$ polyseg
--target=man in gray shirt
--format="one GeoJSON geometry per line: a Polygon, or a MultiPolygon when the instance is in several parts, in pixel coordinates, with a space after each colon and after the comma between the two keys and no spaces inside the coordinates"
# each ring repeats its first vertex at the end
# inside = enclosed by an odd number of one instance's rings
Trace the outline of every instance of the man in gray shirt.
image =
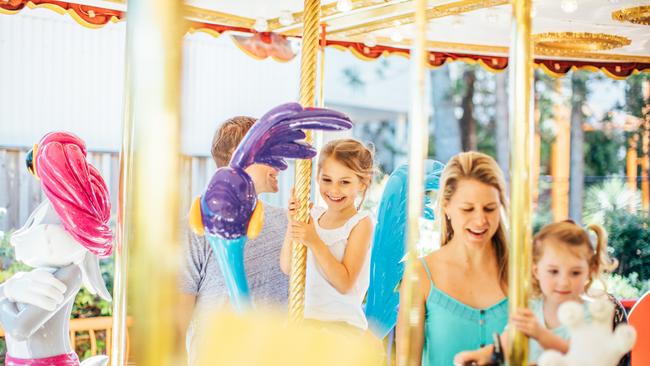
{"type": "MultiPolygon", "coordinates": [[[[200,314],[210,310],[214,310],[224,306],[228,301],[228,292],[220,269],[211,247],[204,236],[199,236],[187,229],[184,235],[184,259],[181,271],[180,285],[182,309],[181,326],[187,328],[187,343],[190,364],[194,363],[193,346],[195,335],[200,329],[200,314]]],[[[287,225],[286,210],[264,205],[264,226],[259,236],[247,242],[244,255],[244,266],[249,284],[253,303],[258,306],[268,305],[278,307],[286,307],[288,292],[287,279],[279,267],[279,257],[287,225]]],[[[212,142],[211,153],[218,167],[226,166],[229,162],[232,154],[247,132],[256,120],[250,117],[238,116],[225,121],[216,132],[212,142]]],[[[245,169],[251,177],[258,194],[267,192],[274,193],[278,192],[277,169],[261,164],[254,164],[245,169]]]]}

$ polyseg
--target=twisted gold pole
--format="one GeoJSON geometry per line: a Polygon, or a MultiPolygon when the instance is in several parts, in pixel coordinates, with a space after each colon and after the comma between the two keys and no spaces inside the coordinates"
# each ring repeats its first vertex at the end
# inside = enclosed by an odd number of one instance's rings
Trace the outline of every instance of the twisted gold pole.
{"type": "MultiPolygon", "coordinates": [[[[303,107],[311,107],[315,106],[315,100],[318,42],[320,11],[320,0],[304,0],[302,49],[301,60],[300,101],[303,107]]],[[[300,243],[294,242],[292,246],[291,271],[289,294],[289,310],[290,320],[298,322],[302,320],[304,311],[304,296],[307,252],[305,247],[300,243]]],[[[298,204],[296,219],[302,222],[306,222],[309,216],[309,209],[308,204],[310,197],[312,166],[311,160],[300,160],[296,162],[295,179],[295,194],[298,204]]],[[[306,142],[311,144],[312,138],[311,132],[306,131],[306,142]]]]}
{"type": "Polygon", "coordinates": [[[412,58],[410,68],[411,73],[410,82],[410,99],[411,103],[409,121],[409,158],[407,242],[409,254],[404,276],[404,296],[401,300],[400,306],[408,309],[408,328],[405,332],[402,340],[404,353],[399,356],[398,365],[417,365],[416,359],[422,350],[414,347],[413,339],[418,336],[417,331],[419,323],[424,321],[420,316],[422,304],[414,301],[415,292],[420,280],[414,268],[414,264],[417,257],[417,244],[419,240],[419,223],[423,208],[423,201],[424,161],[427,156],[428,146],[428,134],[422,131],[428,131],[427,98],[429,94],[427,90],[427,73],[426,28],[427,24],[426,13],[427,0],[416,0],[415,5],[415,41],[411,49],[412,58]]]}
{"type": "MultiPolygon", "coordinates": [[[[534,130],[531,110],[532,100],[533,69],[531,31],[531,0],[514,0],[513,5],[512,44],[509,60],[510,84],[510,115],[512,119],[510,124],[511,148],[510,174],[511,180],[510,242],[509,261],[509,310],[511,314],[518,308],[527,307],[527,296],[530,280],[532,227],[532,201],[531,203],[533,147],[532,134],[534,130]]],[[[511,326],[509,332],[510,352],[508,365],[528,365],[528,338],[511,326]]]]}
{"type": "Polygon", "coordinates": [[[181,352],[183,343],[175,327],[177,292],[177,269],[179,253],[179,221],[180,109],[180,95],[182,42],[185,26],[182,15],[182,2],[175,0],[139,0],[129,2],[129,20],[127,24],[127,60],[129,66],[130,104],[134,119],[134,156],[132,210],[125,213],[126,227],[133,232],[133,240],[129,242],[130,251],[129,270],[129,290],[128,301],[134,317],[134,331],[130,348],[135,351],[136,365],[141,366],[175,366],[183,364],[181,352]]]}

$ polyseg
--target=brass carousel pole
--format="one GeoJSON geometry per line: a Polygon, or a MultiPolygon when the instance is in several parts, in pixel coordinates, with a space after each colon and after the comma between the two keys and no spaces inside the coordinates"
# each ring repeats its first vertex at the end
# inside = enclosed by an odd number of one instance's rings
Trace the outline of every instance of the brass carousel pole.
{"type": "Polygon", "coordinates": [[[398,360],[397,365],[416,365],[417,351],[412,341],[416,335],[417,324],[423,320],[419,318],[421,311],[420,304],[414,301],[414,287],[418,286],[419,280],[417,273],[414,269],[414,264],[417,257],[417,244],[419,240],[419,223],[423,208],[423,201],[424,161],[427,157],[428,145],[428,122],[427,107],[428,103],[427,80],[426,30],[427,26],[426,12],[427,0],[417,0],[415,12],[415,41],[411,48],[411,67],[409,141],[408,218],[407,242],[409,254],[403,282],[405,296],[400,301],[400,305],[408,309],[408,328],[403,339],[404,349],[408,351],[401,355],[407,359],[398,360]]]}
{"type": "MultiPolygon", "coordinates": [[[[303,107],[313,107],[315,103],[316,82],[319,39],[320,0],[304,0],[302,49],[301,56],[300,101],[303,107]]],[[[291,320],[297,322],[302,321],[304,309],[304,297],[307,250],[301,243],[295,242],[292,245],[291,271],[289,289],[289,315],[291,320]]],[[[312,168],[311,160],[300,160],[296,162],[295,183],[295,193],[298,203],[296,219],[305,223],[309,216],[309,208],[312,168]]],[[[312,136],[310,131],[306,131],[306,143],[312,143],[312,136]]]]}
{"type": "Polygon", "coordinates": [[[174,0],[140,0],[129,2],[129,18],[127,24],[127,63],[130,67],[129,81],[130,87],[130,105],[134,120],[133,193],[129,206],[133,208],[125,214],[125,227],[133,233],[132,240],[128,243],[130,248],[128,301],[134,317],[134,332],[130,348],[135,351],[136,365],[141,366],[174,366],[182,364],[180,352],[182,343],[174,325],[174,305],[177,298],[177,268],[179,252],[179,221],[180,103],[179,94],[183,35],[185,27],[182,11],[182,2],[174,0]]]}
{"type": "MultiPolygon", "coordinates": [[[[510,115],[513,119],[510,124],[511,146],[510,163],[511,191],[509,271],[509,300],[510,314],[517,308],[527,307],[527,294],[529,289],[531,257],[532,224],[531,195],[532,189],[531,164],[533,155],[532,146],[533,121],[531,107],[532,101],[531,97],[533,80],[531,28],[531,0],[513,0],[512,40],[509,59],[510,75],[510,115]]],[[[528,353],[528,339],[523,333],[516,331],[514,327],[509,327],[510,352],[509,365],[514,366],[527,365],[528,353]]]]}
{"type": "Polygon", "coordinates": [[[126,343],[128,329],[127,324],[127,283],[128,261],[128,244],[132,236],[132,228],[125,224],[125,214],[129,211],[132,194],[133,160],[133,117],[131,113],[129,92],[130,68],[126,62],[125,79],[124,112],[122,131],[123,136],[120,157],[120,165],[117,214],[117,237],[114,255],[113,309],[113,324],[110,342],[111,366],[126,366],[129,357],[126,351],[126,343]]]}

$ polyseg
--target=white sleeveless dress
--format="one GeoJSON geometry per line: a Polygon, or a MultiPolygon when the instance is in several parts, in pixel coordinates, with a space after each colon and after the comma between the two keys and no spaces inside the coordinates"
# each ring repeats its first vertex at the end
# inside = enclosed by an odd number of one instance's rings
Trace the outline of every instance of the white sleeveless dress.
{"type": "MultiPolygon", "coordinates": [[[[344,322],[361,329],[366,330],[368,326],[362,304],[369,286],[370,248],[369,248],[364,264],[355,284],[349,292],[345,294],[340,293],[329,283],[310,249],[307,255],[304,315],[305,319],[313,319],[321,321],[338,322],[344,322]]],[[[370,216],[369,211],[360,211],[352,217],[341,227],[334,229],[322,229],[317,221],[325,213],[325,209],[315,206],[311,211],[317,233],[336,259],[341,262],[343,258],[350,234],[354,227],[363,219],[370,216]]]]}

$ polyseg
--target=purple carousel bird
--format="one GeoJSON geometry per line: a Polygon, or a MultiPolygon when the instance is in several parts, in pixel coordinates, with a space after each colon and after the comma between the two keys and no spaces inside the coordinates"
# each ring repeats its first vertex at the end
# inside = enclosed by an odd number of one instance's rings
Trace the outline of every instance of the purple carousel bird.
{"type": "Polygon", "coordinates": [[[314,130],[337,131],[349,129],[353,126],[349,118],[340,112],[319,108],[304,108],[298,103],[287,103],[274,108],[268,112],[253,125],[235,151],[228,166],[218,169],[211,179],[204,194],[197,198],[193,203],[190,215],[190,224],[197,234],[206,236],[215,254],[224,277],[232,304],[239,311],[246,310],[251,304],[249,289],[244,268],[243,252],[246,241],[257,236],[263,225],[263,204],[258,201],[252,178],[243,170],[255,163],[268,165],[279,170],[284,170],[288,167],[284,159],[312,159],[316,154],[316,150],[303,141],[306,135],[302,130],[314,130]]]}

